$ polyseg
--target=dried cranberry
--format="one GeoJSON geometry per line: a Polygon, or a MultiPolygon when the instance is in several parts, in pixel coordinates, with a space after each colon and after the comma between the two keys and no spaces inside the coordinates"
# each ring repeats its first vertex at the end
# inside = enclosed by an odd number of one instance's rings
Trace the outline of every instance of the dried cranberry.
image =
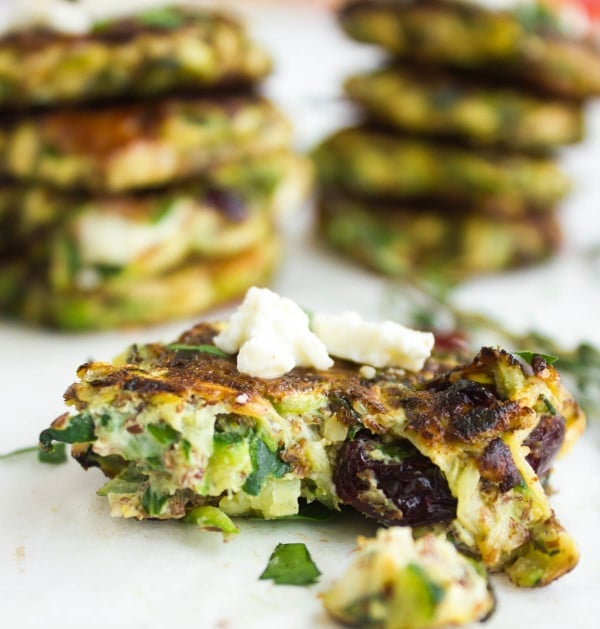
{"type": "Polygon", "coordinates": [[[457,501],[452,495],[444,476],[431,460],[421,454],[410,442],[403,440],[391,446],[387,446],[363,432],[356,440],[346,442],[338,452],[334,480],[338,496],[345,503],[385,524],[418,526],[454,519],[456,512],[457,501]],[[367,481],[370,475],[372,482],[367,481]]]}

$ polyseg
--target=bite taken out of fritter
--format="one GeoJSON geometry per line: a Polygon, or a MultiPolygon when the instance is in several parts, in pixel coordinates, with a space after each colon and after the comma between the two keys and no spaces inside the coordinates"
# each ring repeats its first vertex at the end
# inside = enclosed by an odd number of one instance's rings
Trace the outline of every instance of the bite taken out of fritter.
{"type": "Polygon", "coordinates": [[[547,4],[523,3],[524,7],[511,11],[495,11],[471,2],[456,0],[355,0],[347,3],[340,11],[340,22],[347,34],[356,40],[381,46],[394,57],[447,67],[492,73],[494,77],[521,82],[556,96],[577,99],[589,98],[600,94],[600,50],[590,42],[565,35],[559,21],[547,4]]]}
{"type": "Polygon", "coordinates": [[[475,147],[500,147],[508,150],[539,153],[581,140],[583,135],[583,112],[581,103],[554,98],[543,98],[533,92],[527,92],[513,85],[501,87],[481,77],[476,79],[432,69],[399,64],[371,72],[352,76],[345,83],[345,91],[349,98],[362,108],[367,118],[388,126],[394,130],[432,137],[457,139],[475,147]]]}
{"type": "Polygon", "coordinates": [[[179,92],[246,86],[264,78],[272,67],[267,53],[249,39],[243,26],[229,15],[188,7],[165,7],[141,12],[134,15],[92,24],[89,32],[81,34],[67,34],[40,27],[32,30],[9,32],[0,38],[0,106],[4,109],[99,101],[124,97],[158,95],[179,92]]]}
{"type": "Polygon", "coordinates": [[[33,180],[68,189],[84,189],[96,192],[112,192],[157,187],[200,175],[222,163],[264,154],[288,147],[291,137],[291,125],[283,114],[266,99],[250,95],[237,96],[174,98],[156,101],[88,109],[64,109],[13,117],[8,116],[0,126],[0,169],[5,175],[23,180],[33,180]]]}
{"type": "Polygon", "coordinates": [[[579,559],[575,543],[556,519],[542,485],[556,455],[566,453],[583,430],[585,418],[552,366],[536,355],[529,364],[498,348],[483,348],[475,357],[435,352],[418,372],[392,367],[371,367],[337,358],[329,370],[300,367],[270,379],[242,374],[239,355],[225,353],[216,336],[233,325],[233,316],[229,323],[200,323],[180,336],[173,344],[132,345],[111,363],[93,361],[78,368],[79,380],[68,389],[64,397],[75,413],[65,413],[40,435],[41,444],[48,449],[54,440],[73,444],[73,455],[86,468],[97,465],[109,478],[99,493],[107,498],[113,516],[192,521],[230,534],[236,530],[232,517],[276,518],[298,513],[300,499],[319,502],[334,511],[345,504],[386,524],[432,527],[493,570],[504,570],[518,586],[544,586],[573,568],[579,559]]]}
{"type": "Polygon", "coordinates": [[[385,275],[400,277],[415,276],[443,279],[450,284],[478,275],[503,271],[544,261],[558,250],[562,242],[562,231],[556,213],[548,211],[513,217],[493,216],[465,204],[378,201],[333,192],[322,194],[319,203],[320,235],[327,245],[355,261],[385,275]]]}

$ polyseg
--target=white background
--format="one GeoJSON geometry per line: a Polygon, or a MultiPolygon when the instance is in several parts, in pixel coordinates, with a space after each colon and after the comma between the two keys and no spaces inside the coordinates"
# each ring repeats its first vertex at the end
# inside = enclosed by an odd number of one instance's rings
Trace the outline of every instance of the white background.
{"type": "MultiPolygon", "coordinates": [[[[221,629],[330,627],[317,596],[346,566],[356,534],[372,534],[374,525],[358,519],[343,525],[253,522],[241,523],[242,533],[225,545],[218,536],[176,523],[136,522],[110,519],[105,501],[94,494],[102,482],[99,471],[83,472],[74,462],[58,467],[38,465],[33,455],[0,461],[0,627],[192,627],[221,629]],[[304,541],[323,574],[319,583],[306,589],[257,580],[277,542],[304,541]]],[[[600,108],[590,108],[588,140],[560,156],[577,185],[562,212],[567,241],[557,260],[535,270],[482,279],[462,287],[456,296],[462,305],[488,312],[515,329],[537,328],[568,344],[584,339],[599,343],[600,265],[586,263],[585,251],[600,243],[600,108]]],[[[244,10],[254,34],[274,53],[278,67],[265,89],[296,121],[298,146],[304,150],[348,118],[348,110],[339,97],[343,76],[374,64],[378,53],[345,40],[329,16],[299,4],[244,10]]],[[[192,321],[182,321],[150,329],[79,335],[34,330],[0,322],[0,452],[34,444],[41,429],[64,410],[61,394],[74,379],[76,366],[89,359],[107,360],[133,341],[171,340],[192,321]]],[[[560,581],[542,590],[516,590],[502,578],[495,579],[499,602],[498,611],[486,627],[595,627],[600,613],[600,481],[600,429],[592,425],[568,460],[561,462],[553,478],[553,504],[562,522],[578,541],[582,555],[579,567],[560,581]]],[[[369,318],[385,317],[384,305],[389,289],[385,282],[322,251],[313,238],[310,208],[301,216],[289,221],[286,230],[288,245],[286,259],[273,287],[312,310],[356,309],[369,318]]],[[[209,313],[214,319],[228,312],[209,313]]]]}

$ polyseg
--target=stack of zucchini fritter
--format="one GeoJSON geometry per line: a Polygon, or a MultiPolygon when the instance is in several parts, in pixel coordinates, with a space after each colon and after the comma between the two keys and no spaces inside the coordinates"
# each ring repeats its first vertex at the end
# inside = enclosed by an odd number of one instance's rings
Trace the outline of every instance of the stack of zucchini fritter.
{"type": "Polygon", "coordinates": [[[335,248],[381,272],[392,275],[416,273],[457,281],[475,274],[496,271],[542,260],[556,249],[562,239],[555,209],[571,187],[567,178],[557,165],[553,153],[558,147],[581,140],[583,132],[582,102],[600,93],[600,52],[587,43],[562,35],[558,20],[542,4],[530,3],[510,12],[494,11],[460,0],[360,0],[347,3],[339,14],[342,27],[353,39],[378,45],[390,55],[386,67],[349,78],[344,86],[348,97],[364,111],[364,122],[326,139],[314,152],[322,187],[321,220],[325,238],[335,248]]]}
{"type": "Polygon", "coordinates": [[[70,329],[101,328],[119,325],[149,323],[179,316],[191,315],[245,291],[248,286],[266,282],[276,263],[279,249],[274,226],[275,214],[301,197],[311,177],[305,160],[289,151],[291,131],[288,121],[270,102],[254,93],[253,87],[270,72],[270,58],[249,39],[242,26],[230,16],[172,6],[97,24],[86,35],[69,35],[42,28],[12,32],[0,38],[0,311],[34,322],[70,329]]]}

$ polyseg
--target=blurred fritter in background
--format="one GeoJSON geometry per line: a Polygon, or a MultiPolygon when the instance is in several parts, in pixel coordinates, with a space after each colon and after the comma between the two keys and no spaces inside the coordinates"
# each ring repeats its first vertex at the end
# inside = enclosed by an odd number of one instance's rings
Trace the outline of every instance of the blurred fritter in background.
{"type": "Polygon", "coordinates": [[[310,162],[290,151],[291,124],[273,104],[258,94],[258,88],[271,69],[269,54],[253,41],[237,18],[212,8],[152,2],[121,3],[89,0],[78,2],[13,2],[0,39],[0,312],[34,323],[69,329],[101,328],[151,323],[182,316],[190,316],[243,293],[249,286],[267,282],[279,259],[280,248],[275,226],[277,215],[300,201],[310,187],[310,162]]]}
{"type": "Polygon", "coordinates": [[[339,23],[347,35],[357,41],[377,46],[387,54],[383,67],[347,78],[343,88],[360,113],[360,122],[327,138],[314,152],[320,180],[320,224],[323,237],[331,247],[386,275],[420,275],[450,284],[471,276],[539,262],[554,253],[562,242],[558,208],[572,185],[557,163],[557,149],[581,140],[584,133],[583,102],[600,94],[600,52],[584,14],[569,3],[533,1],[405,0],[350,0],[339,9],[339,23]]]}

